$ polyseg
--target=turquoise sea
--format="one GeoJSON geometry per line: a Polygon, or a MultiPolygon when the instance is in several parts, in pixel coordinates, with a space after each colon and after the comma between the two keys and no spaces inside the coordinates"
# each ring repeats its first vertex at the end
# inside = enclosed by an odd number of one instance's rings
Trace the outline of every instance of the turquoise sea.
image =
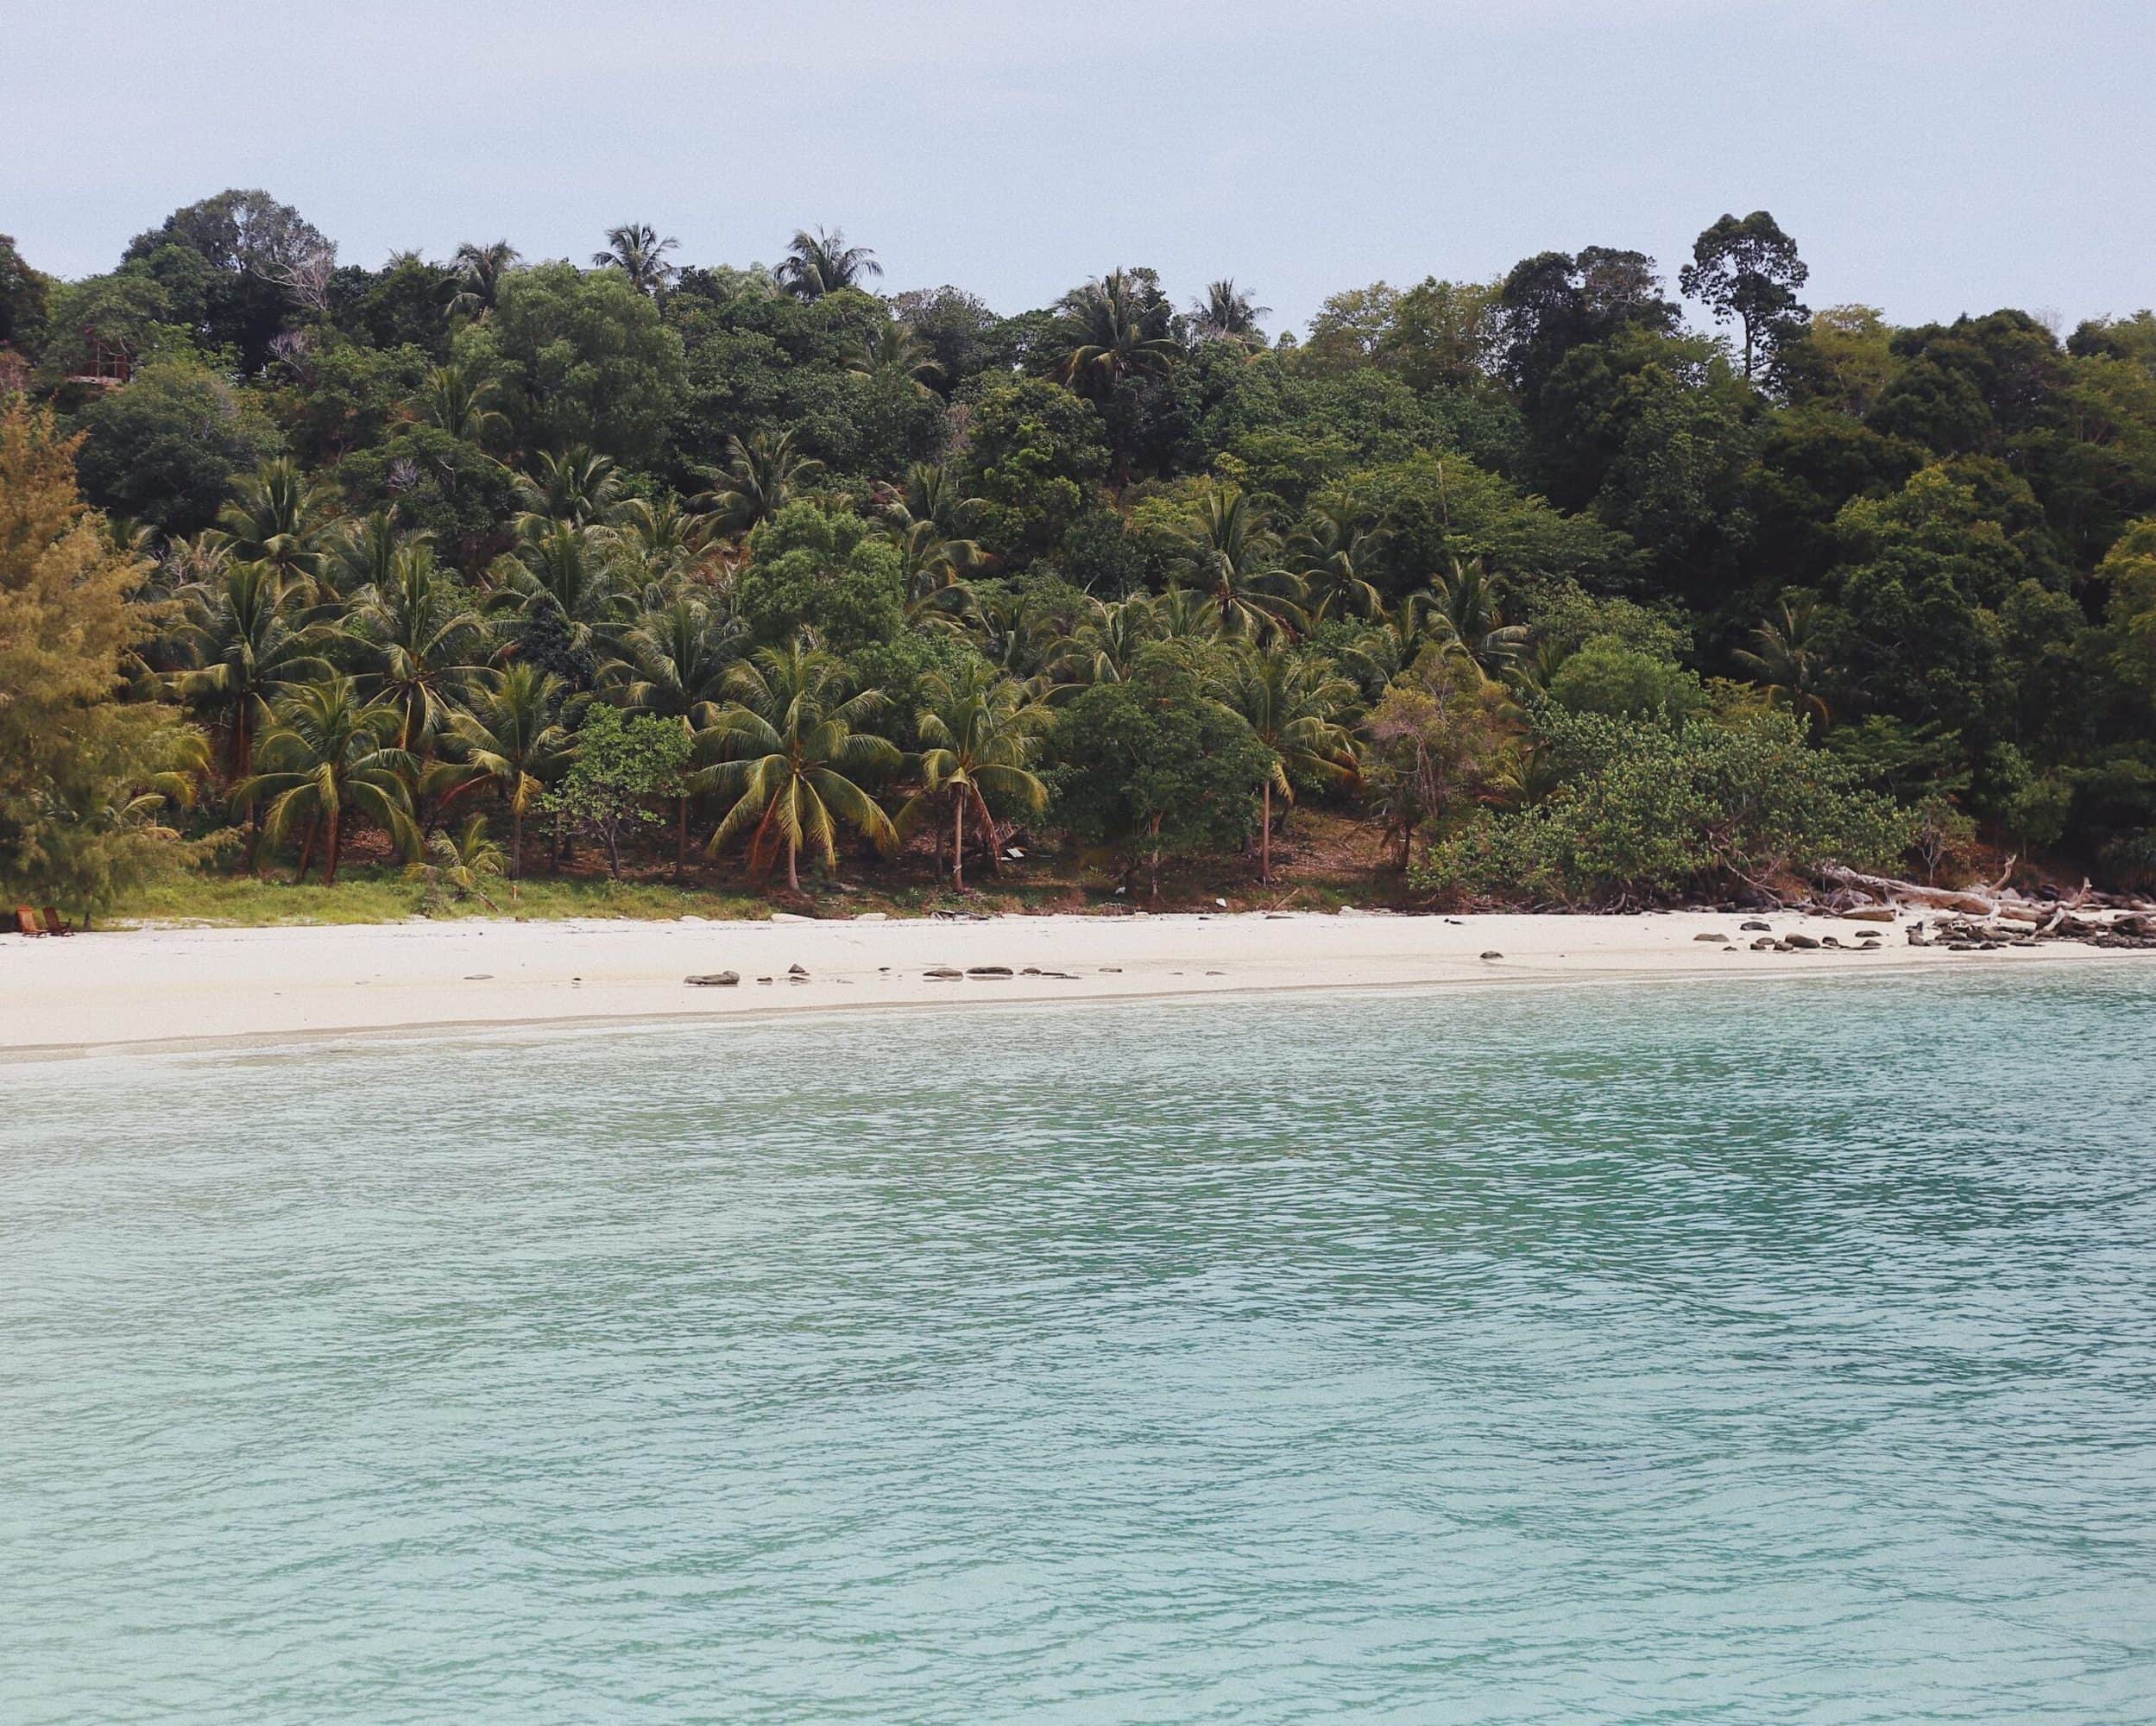
{"type": "Polygon", "coordinates": [[[0,1722],[47,1723],[1004,1722],[2121,1723],[2156,1721],[2156,964],[2081,970],[889,1012],[0,1067],[0,1722]]]}

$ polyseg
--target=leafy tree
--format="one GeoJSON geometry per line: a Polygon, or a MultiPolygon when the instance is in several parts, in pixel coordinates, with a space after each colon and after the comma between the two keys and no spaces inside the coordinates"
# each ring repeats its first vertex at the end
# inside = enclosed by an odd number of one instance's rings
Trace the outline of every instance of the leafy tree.
{"type": "Polygon", "coordinates": [[[0,343],[28,351],[43,335],[51,281],[22,260],[13,237],[0,233],[0,343]]]}
{"type": "Polygon", "coordinates": [[[829,513],[804,501],[788,506],[749,537],[749,563],[735,579],[735,603],[752,635],[768,646],[789,639],[806,627],[819,640],[842,653],[893,636],[904,627],[905,580],[898,552],[868,522],[848,512],[829,513]]]}
{"type": "Polygon", "coordinates": [[[459,362],[498,381],[518,444],[527,450],[561,449],[581,444],[620,459],[641,462],[656,452],[685,386],[683,349],[651,299],[617,270],[583,274],[565,263],[550,263],[510,272],[495,283],[495,304],[485,320],[465,327],[456,337],[454,353],[459,362]]]}
{"type": "Polygon", "coordinates": [[[1506,736],[1502,690],[1485,680],[1472,659],[1454,645],[1426,647],[1403,677],[1388,686],[1364,720],[1362,729],[1371,748],[1368,775],[1387,826],[1400,840],[1399,868],[1410,867],[1414,835],[1425,823],[1445,816],[1494,771],[1506,736]]]}
{"type": "Polygon", "coordinates": [[[1238,843],[1249,835],[1252,812],[1249,791],[1270,775],[1273,759],[1241,717],[1205,695],[1197,676],[1171,654],[1157,648],[1144,657],[1130,678],[1095,683],[1076,696],[1060,718],[1056,733],[1055,816],[1081,843],[1111,857],[1128,886],[1144,862],[1154,898],[1158,898],[1161,860],[1238,843]]]}
{"type": "Polygon", "coordinates": [[[620,879],[621,841],[639,825],[658,825],[662,818],[650,806],[654,800],[679,796],[692,749],[688,730],[679,721],[646,714],[629,718],[610,705],[593,704],[574,737],[573,755],[558,788],[543,797],[544,805],[557,811],[576,828],[598,839],[606,851],[610,879],[620,879]]]}
{"type": "Polygon", "coordinates": [[[246,394],[205,368],[186,362],[167,361],[143,367],[126,387],[108,391],[85,411],[80,422],[86,436],[76,459],[84,492],[92,503],[176,535],[211,525],[229,494],[236,475],[254,469],[277,452],[279,439],[274,427],[246,394]]]}
{"type": "Polygon", "coordinates": [[[192,800],[188,769],[200,765],[199,738],[169,706],[121,701],[131,662],[148,632],[148,617],[130,602],[148,572],[140,559],[117,546],[79,499],[72,470],[73,441],[60,437],[51,415],[17,404],[0,411],[0,879],[89,911],[145,875],[196,860],[201,850],[185,845],[161,818],[165,806],[192,800]]]}
{"type": "Polygon", "coordinates": [[[799,892],[798,855],[804,844],[820,854],[827,868],[836,869],[836,833],[841,823],[854,828],[882,851],[896,848],[896,828],[856,776],[895,770],[900,753],[888,740],[860,729],[880,708],[882,697],[874,689],[851,694],[842,663],[797,639],[784,647],[764,647],[730,675],[732,700],[706,736],[725,759],[698,774],[695,787],[733,800],[707,847],[714,856],[738,835],[749,832],[751,867],[766,872],[783,854],[789,891],[799,892]]]}
{"type": "Polygon", "coordinates": [[[1069,391],[1045,380],[1020,377],[988,381],[970,400],[968,437],[960,470],[963,489],[982,499],[980,542],[1014,566],[1024,566],[1053,549],[1090,507],[1111,462],[1101,420],[1088,406],[1069,391]]]}
{"type": "Polygon", "coordinates": [[[1680,287],[1684,294],[1707,303],[1718,324],[1736,319],[1741,326],[1743,371],[1748,381],[1754,375],[1756,358],[1771,359],[1782,345],[1801,335],[1811,313],[1795,298],[1809,274],[1794,244],[1766,211],[1757,211],[1743,218],[1726,214],[1703,232],[1694,243],[1693,261],[1680,271],[1680,287]]]}

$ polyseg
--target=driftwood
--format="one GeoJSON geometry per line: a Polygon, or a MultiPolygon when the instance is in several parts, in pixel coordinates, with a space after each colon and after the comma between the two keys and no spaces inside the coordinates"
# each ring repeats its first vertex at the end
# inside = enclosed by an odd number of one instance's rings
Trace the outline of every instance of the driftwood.
{"type": "Polygon", "coordinates": [[[1831,866],[1822,872],[1825,877],[1845,886],[1861,888],[1884,900],[1908,899],[1989,917],[1997,915],[1998,901],[1973,891],[1945,889],[1858,872],[1839,866],[1831,866]]]}

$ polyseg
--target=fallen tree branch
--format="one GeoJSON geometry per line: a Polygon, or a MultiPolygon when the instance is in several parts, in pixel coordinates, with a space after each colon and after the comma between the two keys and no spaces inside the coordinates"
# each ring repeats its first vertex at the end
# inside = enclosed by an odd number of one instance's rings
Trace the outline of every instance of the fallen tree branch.
{"type": "Polygon", "coordinates": [[[1835,864],[1819,872],[1826,878],[1845,885],[1863,888],[1890,903],[1899,898],[1990,917],[1998,915],[1995,901],[1976,892],[1939,888],[1855,871],[1835,864]]]}

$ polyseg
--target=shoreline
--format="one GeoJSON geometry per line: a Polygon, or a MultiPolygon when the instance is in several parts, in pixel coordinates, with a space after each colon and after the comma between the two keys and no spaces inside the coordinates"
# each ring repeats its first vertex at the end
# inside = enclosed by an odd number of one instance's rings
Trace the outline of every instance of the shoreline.
{"type": "Polygon", "coordinates": [[[1623,916],[1247,913],[1015,917],[955,923],[936,920],[677,922],[460,920],[453,923],[110,931],[0,945],[0,1061],[14,1065],[91,1055],[198,1052],[384,1036],[422,1036],[620,1024],[668,1025],[867,1008],[1182,999],[1308,991],[1602,983],[1917,972],[1939,967],[2083,965],[2130,957],[2069,942],[1974,954],[1907,945],[1907,914],[1892,926],[1806,914],[1676,911],[1623,916]],[[1850,944],[1806,952],[1752,952],[1746,922],[1850,944]],[[1007,967],[1005,977],[931,980],[929,969],[1007,967]],[[730,968],[741,973],[734,987],[691,987],[684,978],[730,968]],[[1882,937],[1875,952],[1853,946],[1868,930],[1882,937]]]}

